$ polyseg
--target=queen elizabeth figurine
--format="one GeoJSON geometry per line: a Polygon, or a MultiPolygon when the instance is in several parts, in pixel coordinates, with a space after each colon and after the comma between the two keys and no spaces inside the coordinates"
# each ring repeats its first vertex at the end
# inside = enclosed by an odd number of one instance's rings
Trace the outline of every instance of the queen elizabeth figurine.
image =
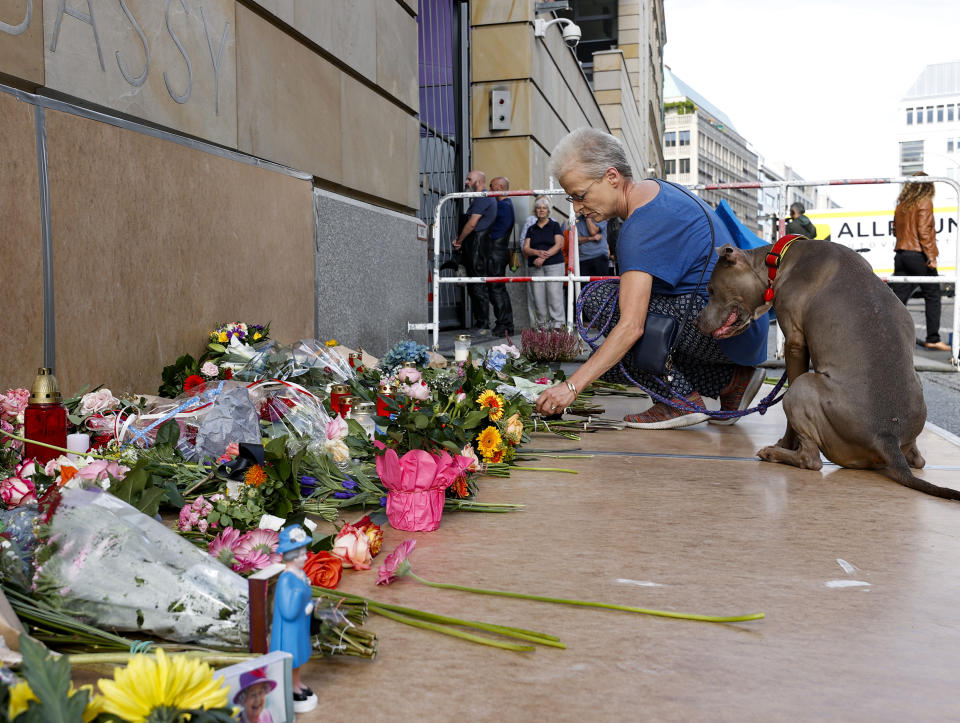
{"type": "Polygon", "coordinates": [[[312,650],[310,635],[310,625],[313,608],[311,585],[303,569],[311,538],[298,523],[280,530],[277,552],[282,555],[286,568],[279,578],[274,596],[270,651],[282,650],[291,654],[293,671],[292,676],[294,707],[295,714],[313,710],[318,704],[317,696],[301,682],[300,673],[301,666],[309,660],[312,650]]]}

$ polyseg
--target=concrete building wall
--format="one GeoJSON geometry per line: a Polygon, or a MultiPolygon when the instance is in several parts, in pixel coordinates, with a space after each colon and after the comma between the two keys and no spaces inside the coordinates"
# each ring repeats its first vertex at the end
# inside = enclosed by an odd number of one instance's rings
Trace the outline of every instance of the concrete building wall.
{"type": "Polygon", "coordinates": [[[406,322],[424,316],[426,267],[414,217],[419,201],[416,0],[145,0],[107,1],[0,0],[0,127],[0,210],[7,221],[0,237],[6,275],[24,281],[4,337],[19,342],[0,357],[0,384],[27,385],[44,357],[43,291],[50,295],[55,336],[45,340],[56,352],[57,372],[67,394],[87,381],[143,393],[157,384],[161,368],[182,352],[199,353],[209,325],[228,320],[271,322],[275,338],[289,342],[321,331],[342,336],[357,319],[343,309],[377,308],[358,343],[387,345],[405,334],[406,322]],[[48,169],[53,288],[44,288],[38,158],[48,169]],[[399,270],[411,273],[380,289],[391,303],[371,305],[371,284],[349,282],[349,274],[383,278],[399,270]],[[314,187],[324,188],[331,217],[314,219],[314,187]],[[34,113],[43,114],[47,154],[37,148],[34,113]],[[48,94],[64,101],[63,107],[49,107],[48,94]],[[266,160],[294,170],[273,169],[266,160]]]}

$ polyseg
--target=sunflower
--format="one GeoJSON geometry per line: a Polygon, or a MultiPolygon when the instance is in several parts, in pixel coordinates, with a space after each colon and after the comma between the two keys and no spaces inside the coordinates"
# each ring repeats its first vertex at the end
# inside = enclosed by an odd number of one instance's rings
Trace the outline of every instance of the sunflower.
{"type": "Polygon", "coordinates": [[[503,417],[503,411],[504,401],[503,397],[490,390],[484,390],[476,400],[480,407],[489,409],[489,419],[492,421],[497,421],[503,417]]]}
{"type": "Polygon", "coordinates": [[[244,474],[244,482],[248,485],[259,487],[267,480],[267,475],[262,466],[255,464],[250,467],[244,474]]]}
{"type": "Polygon", "coordinates": [[[115,671],[113,679],[99,679],[98,685],[103,694],[103,711],[135,723],[145,723],[149,721],[174,720],[178,710],[221,708],[227,705],[228,688],[222,686],[223,676],[214,679],[214,671],[208,664],[186,655],[167,656],[161,648],[154,655],[134,655],[126,667],[115,671]]]}
{"type": "Polygon", "coordinates": [[[484,429],[477,437],[478,442],[477,447],[482,456],[488,461],[495,456],[497,451],[502,447],[502,438],[498,429],[494,425],[484,429]]]}

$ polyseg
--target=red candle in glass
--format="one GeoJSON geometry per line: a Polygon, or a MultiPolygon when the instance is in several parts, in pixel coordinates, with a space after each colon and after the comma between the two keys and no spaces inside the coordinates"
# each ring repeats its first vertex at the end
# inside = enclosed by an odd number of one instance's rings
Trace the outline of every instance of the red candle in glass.
{"type": "Polygon", "coordinates": [[[346,385],[334,385],[331,390],[330,402],[331,412],[334,414],[340,413],[342,417],[347,411],[341,409],[341,401],[346,397],[350,396],[351,388],[346,385]]]}
{"type": "Polygon", "coordinates": [[[393,385],[382,383],[379,387],[378,395],[376,401],[376,408],[378,416],[388,417],[391,413],[386,400],[395,398],[393,385]]]}
{"type": "MultiPolygon", "coordinates": [[[[40,368],[33,384],[28,404],[24,411],[24,432],[27,439],[65,448],[67,443],[67,411],[61,402],[61,395],[55,378],[49,368],[40,368]]],[[[27,442],[24,451],[25,458],[34,458],[41,465],[63,453],[50,448],[27,442]]]]}

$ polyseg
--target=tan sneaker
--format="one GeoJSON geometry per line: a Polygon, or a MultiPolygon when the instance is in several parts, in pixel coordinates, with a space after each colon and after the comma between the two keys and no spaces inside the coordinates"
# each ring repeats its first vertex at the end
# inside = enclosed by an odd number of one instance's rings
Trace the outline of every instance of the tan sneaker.
{"type": "MultiPolygon", "coordinates": [[[[653,407],[642,413],[626,415],[624,421],[627,427],[639,429],[670,429],[686,427],[701,423],[709,418],[707,414],[698,412],[690,412],[670,406],[659,401],[653,407]]],[[[699,393],[695,392],[685,399],[692,404],[703,407],[703,401],[699,393]]],[[[670,401],[679,403],[681,398],[674,398],[670,401]]]]}

